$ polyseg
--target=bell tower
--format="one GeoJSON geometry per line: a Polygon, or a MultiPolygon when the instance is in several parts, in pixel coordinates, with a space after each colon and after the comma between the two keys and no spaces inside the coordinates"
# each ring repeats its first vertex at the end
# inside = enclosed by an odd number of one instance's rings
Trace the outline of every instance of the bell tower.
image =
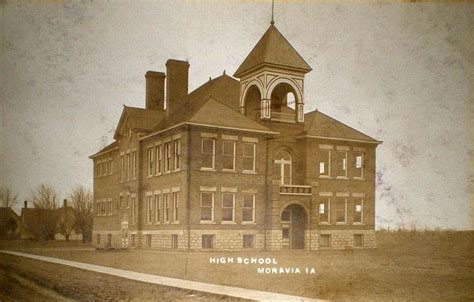
{"type": "Polygon", "coordinates": [[[304,123],[304,76],[312,69],[279,31],[272,21],[270,26],[234,74],[235,77],[240,79],[240,112],[251,119],[290,123],[304,123]]]}

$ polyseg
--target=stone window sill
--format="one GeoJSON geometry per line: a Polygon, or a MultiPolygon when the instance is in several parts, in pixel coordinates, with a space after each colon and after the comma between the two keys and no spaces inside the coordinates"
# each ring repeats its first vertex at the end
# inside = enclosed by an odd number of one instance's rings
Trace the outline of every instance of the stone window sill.
{"type": "Polygon", "coordinates": [[[241,172],[244,174],[252,174],[256,175],[258,173],[256,171],[244,170],[241,172]]]}
{"type": "Polygon", "coordinates": [[[200,224],[216,224],[216,222],[214,221],[200,221],[200,224]]]}

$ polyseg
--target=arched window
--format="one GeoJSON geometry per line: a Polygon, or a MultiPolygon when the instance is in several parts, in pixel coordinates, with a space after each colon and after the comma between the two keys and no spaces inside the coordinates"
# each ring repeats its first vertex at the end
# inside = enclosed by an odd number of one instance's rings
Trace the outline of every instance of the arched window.
{"type": "Polygon", "coordinates": [[[274,161],[274,178],[280,181],[280,184],[285,185],[292,185],[292,160],[291,156],[288,152],[284,150],[280,150],[275,154],[274,161]]]}

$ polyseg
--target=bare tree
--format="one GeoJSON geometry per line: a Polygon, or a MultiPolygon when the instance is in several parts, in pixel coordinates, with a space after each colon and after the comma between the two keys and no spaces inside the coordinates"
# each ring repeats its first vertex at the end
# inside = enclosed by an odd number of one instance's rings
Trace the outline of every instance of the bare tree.
{"type": "Polygon", "coordinates": [[[79,186],[74,188],[71,194],[71,200],[75,218],[76,225],[79,231],[82,233],[83,243],[90,240],[92,236],[92,230],[93,208],[93,201],[92,194],[89,189],[83,186],[79,186]]]}
{"type": "Polygon", "coordinates": [[[54,236],[57,230],[58,215],[57,211],[58,203],[58,196],[53,186],[46,184],[42,184],[37,189],[32,192],[32,199],[34,207],[35,208],[25,213],[25,219],[24,223],[27,230],[35,239],[46,240],[54,239],[54,236]]]}
{"type": "Polygon", "coordinates": [[[12,208],[18,201],[18,199],[17,195],[12,193],[8,187],[3,187],[1,188],[0,189],[0,203],[2,207],[8,207],[12,208]]]}
{"type": "Polygon", "coordinates": [[[67,204],[67,200],[64,200],[64,204],[63,207],[58,210],[59,211],[58,226],[58,232],[64,236],[67,242],[68,241],[69,241],[70,236],[75,229],[76,229],[76,225],[75,216],[72,208],[67,204]]]}

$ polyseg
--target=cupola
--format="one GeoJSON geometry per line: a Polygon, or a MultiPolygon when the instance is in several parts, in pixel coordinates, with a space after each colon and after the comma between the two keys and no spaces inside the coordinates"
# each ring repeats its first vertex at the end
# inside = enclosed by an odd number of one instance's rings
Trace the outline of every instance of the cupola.
{"type": "Polygon", "coordinates": [[[291,123],[304,123],[304,75],[312,69],[280,32],[273,21],[268,29],[233,75],[240,80],[240,109],[241,113],[252,119],[291,123]]]}

